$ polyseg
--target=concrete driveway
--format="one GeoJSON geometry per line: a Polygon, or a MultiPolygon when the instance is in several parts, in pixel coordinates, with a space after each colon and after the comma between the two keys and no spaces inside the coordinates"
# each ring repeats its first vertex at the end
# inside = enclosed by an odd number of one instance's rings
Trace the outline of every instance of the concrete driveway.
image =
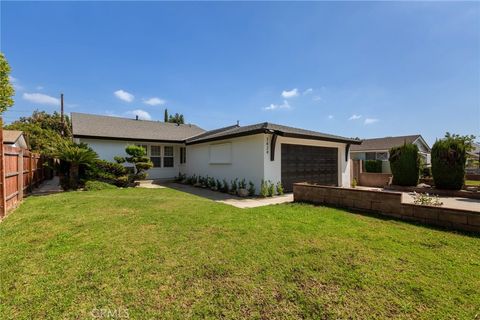
{"type": "Polygon", "coordinates": [[[289,193],[284,195],[266,198],[243,198],[225,193],[214,191],[207,189],[194,187],[190,185],[186,185],[177,183],[169,182],[162,185],[180,191],[188,193],[202,197],[218,202],[227,204],[239,208],[251,208],[275,204],[279,204],[284,203],[293,202],[293,194],[289,193]]]}

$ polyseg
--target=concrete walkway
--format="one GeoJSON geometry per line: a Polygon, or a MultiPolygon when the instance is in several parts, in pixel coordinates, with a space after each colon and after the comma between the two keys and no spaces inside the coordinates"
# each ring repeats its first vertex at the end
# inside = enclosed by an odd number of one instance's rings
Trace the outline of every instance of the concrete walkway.
{"type": "Polygon", "coordinates": [[[166,187],[159,184],[161,183],[155,180],[140,180],[139,183],[138,187],[141,188],[164,188],[166,187]]]}
{"type": "MultiPolygon", "coordinates": [[[[480,212],[480,200],[476,199],[465,198],[455,197],[438,197],[441,202],[443,203],[442,208],[448,208],[480,212]]],[[[403,193],[402,200],[403,203],[414,203],[413,193],[403,193]]]]}
{"type": "MultiPolygon", "coordinates": [[[[438,197],[443,204],[441,207],[446,208],[465,210],[480,212],[480,200],[476,199],[456,197],[438,197]]],[[[401,192],[393,190],[386,190],[382,188],[366,187],[361,186],[357,186],[358,189],[365,190],[374,190],[378,191],[398,193],[402,193],[402,203],[414,203],[413,193],[409,192],[401,192]]]]}
{"type": "Polygon", "coordinates": [[[227,204],[239,208],[251,208],[275,204],[279,204],[284,203],[293,202],[293,194],[286,194],[282,196],[278,196],[266,198],[243,198],[236,196],[220,192],[207,189],[194,187],[190,185],[186,185],[177,183],[169,182],[162,185],[180,191],[188,193],[202,197],[221,203],[227,204]]]}
{"type": "Polygon", "coordinates": [[[31,194],[36,196],[41,195],[47,195],[56,193],[63,192],[63,190],[60,185],[59,178],[60,177],[56,176],[49,180],[45,180],[38,188],[33,189],[32,193],[31,194]]]}

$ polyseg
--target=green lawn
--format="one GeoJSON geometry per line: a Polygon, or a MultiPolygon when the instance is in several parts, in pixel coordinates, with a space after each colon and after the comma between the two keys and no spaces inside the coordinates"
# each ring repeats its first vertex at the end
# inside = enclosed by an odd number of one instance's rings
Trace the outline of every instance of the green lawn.
{"type": "Polygon", "coordinates": [[[31,197],[0,224],[0,319],[89,318],[105,311],[127,313],[131,319],[160,318],[254,318],[273,319],[312,318],[320,319],[351,318],[473,319],[480,311],[480,238],[391,220],[385,220],[334,209],[301,204],[289,204],[242,210],[169,189],[121,189],[100,191],[67,193],[41,197],[31,197]]]}
{"type": "Polygon", "coordinates": [[[466,180],[465,183],[465,185],[480,186],[480,180],[466,180]]]}

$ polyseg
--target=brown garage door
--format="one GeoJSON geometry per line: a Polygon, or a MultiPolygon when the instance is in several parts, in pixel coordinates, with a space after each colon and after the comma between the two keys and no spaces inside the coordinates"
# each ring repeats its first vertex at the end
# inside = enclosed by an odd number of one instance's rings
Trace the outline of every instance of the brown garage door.
{"type": "Polygon", "coordinates": [[[306,182],[327,185],[338,186],[338,148],[319,147],[287,144],[281,144],[281,178],[285,191],[291,192],[293,188],[293,183],[300,182],[306,182]]]}

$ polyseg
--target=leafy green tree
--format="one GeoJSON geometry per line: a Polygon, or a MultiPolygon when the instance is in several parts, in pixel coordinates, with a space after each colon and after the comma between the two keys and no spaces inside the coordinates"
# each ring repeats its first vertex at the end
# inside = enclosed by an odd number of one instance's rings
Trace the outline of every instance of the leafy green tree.
{"type": "Polygon", "coordinates": [[[174,113],[176,114],[172,116],[171,114],[169,117],[168,122],[173,123],[180,124],[184,124],[184,118],[183,114],[174,113]]]}
{"type": "Polygon", "coordinates": [[[57,111],[51,114],[44,111],[35,110],[31,116],[21,118],[6,126],[5,129],[16,130],[20,130],[24,132],[28,139],[32,150],[43,154],[47,154],[53,150],[55,150],[57,146],[67,140],[70,140],[72,136],[71,122],[68,116],[65,116],[65,126],[62,125],[61,116],[57,111]],[[64,127],[64,136],[61,135],[62,131],[64,127]]]}
{"type": "Polygon", "coordinates": [[[85,148],[84,146],[76,144],[72,142],[63,142],[57,146],[57,148],[54,154],[55,157],[69,164],[68,175],[68,184],[62,183],[66,189],[77,189],[79,184],[79,180],[80,166],[82,165],[88,167],[94,163],[98,159],[98,155],[90,148],[85,148]]]}
{"type": "Polygon", "coordinates": [[[451,134],[450,132],[446,132],[445,137],[445,139],[450,139],[458,142],[464,145],[466,152],[472,151],[474,148],[474,144],[476,137],[475,135],[467,135],[451,134]]]}
{"type": "Polygon", "coordinates": [[[13,97],[15,92],[13,87],[10,81],[10,73],[11,69],[3,53],[0,52],[0,114],[6,111],[10,107],[12,106],[14,102],[13,97]]]}
{"type": "Polygon", "coordinates": [[[164,122],[168,122],[169,118],[168,114],[168,110],[166,108],[164,111],[164,122]]]}

